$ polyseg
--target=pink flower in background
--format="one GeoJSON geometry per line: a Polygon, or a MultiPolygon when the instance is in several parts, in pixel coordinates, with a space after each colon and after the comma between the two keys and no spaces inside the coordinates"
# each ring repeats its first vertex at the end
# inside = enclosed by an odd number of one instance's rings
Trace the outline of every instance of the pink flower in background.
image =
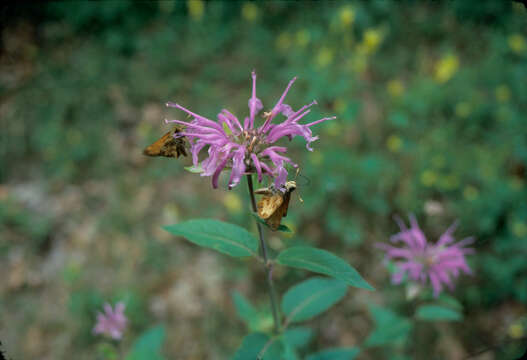
{"type": "Polygon", "coordinates": [[[185,136],[191,144],[190,151],[192,155],[194,167],[199,165],[198,155],[203,150],[207,150],[207,157],[201,161],[202,176],[212,176],[212,186],[217,189],[219,175],[225,169],[230,168],[231,172],[228,184],[229,188],[236,186],[244,174],[257,173],[259,183],[265,174],[273,179],[276,187],[280,188],[287,179],[287,171],[285,165],[297,166],[292,160],[284,155],[287,151],[287,147],[272,145],[285,136],[290,140],[296,136],[303,136],[307,143],[307,150],[312,151],[310,143],[318,139],[318,135],[314,137],[310,128],[314,125],[336,117],[323,118],[306,124],[298,123],[312,110],[308,110],[316,101],[302,107],[294,112],[291,107],[283,102],[296,77],[291,80],[279,100],[271,110],[263,113],[264,117],[260,126],[256,124],[257,120],[256,115],[264,108],[260,99],[256,97],[256,73],[252,71],[252,95],[248,102],[249,114],[242,122],[228,110],[224,109],[217,115],[217,121],[210,120],[191,111],[176,103],[168,102],[166,106],[178,108],[194,118],[190,122],[175,120],[166,120],[166,122],[172,122],[184,125],[186,129],[174,136],[185,136]],[[286,118],[277,123],[272,123],[279,114],[286,118]]]}
{"type": "Polygon", "coordinates": [[[93,330],[93,334],[101,334],[109,337],[113,339],[117,340],[121,339],[127,324],[127,319],[124,313],[125,308],[125,304],[122,302],[120,302],[115,305],[115,309],[112,309],[111,305],[107,303],[104,306],[104,313],[98,312],[97,317],[97,322],[93,330]]]}
{"type": "Polygon", "coordinates": [[[411,214],[410,221],[411,228],[407,228],[403,221],[399,218],[395,218],[401,230],[390,238],[391,243],[403,243],[402,248],[382,243],[376,246],[386,251],[387,259],[394,259],[397,270],[392,277],[392,283],[397,284],[401,283],[406,274],[410,280],[424,284],[429,281],[433,289],[434,297],[438,296],[445,285],[452,291],[454,287],[453,278],[457,278],[461,271],[469,275],[471,271],[466,262],[465,255],[475,252],[472,248],[465,247],[473,242],[474,238],[466,238],[456,243],[452,235],[458,223],[455,223],[446,230],[435,244],[428,242],[415,217],[411,214]]]}

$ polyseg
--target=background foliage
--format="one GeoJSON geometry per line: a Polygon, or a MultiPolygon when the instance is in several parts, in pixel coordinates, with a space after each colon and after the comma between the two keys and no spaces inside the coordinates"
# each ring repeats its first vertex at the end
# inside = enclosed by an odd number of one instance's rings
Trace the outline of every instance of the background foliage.
{"type": "MultiPolygon", "coordinates": [[[[173,238],[160,227],[192,218],[218,217],[241,225],[252,223],[245,188],[213,192],[208,180],[182,171],[188,160],[144,159],[140,150],[167,130],[162,119],[182,116],[164,108],[165,101],[174,100],[211,118],[225,106],[237,114],[246,114],[251,69],[258,70],[258,91],[265,105],[271,105],[292,75],[300,76],[287,101],[295,107],[316,98],[320,105],[312,116],[335,114],[338,120],[320,125],[314,153],[305,152],[303,141],[293,142],[295,158],[302,167],[299,190],[303,205],[294,197],[286,223],[296,234],[270,237],[274,249],[306,244],[321,246],[348,260],[377,291],[352,290],[332,311],[312,322],[316,335],[308,347],[310,353],[328,346],[347,347],[369,342],[358,358],[369,359],[388,358],[393,352],[384,348],[386,335],[374,332],[379,321],[403,336],[413,330],[405,319],[414,315],[417,306],[405,298],[404,287],[389,285],[389,274],[373,244],[397,231],[391,215],[414,212],[432,238],[456,219],[460,219],[459,237],[475,235],[477,255],[470,257],[475,276],[463,278],[453,295],[465,307],[463,321],[420,327],[421,338],[402,336],[394,346],[415,349],[414,357],[436,353],[438,358],[458,359],[493,344],[508,343],[486,354],[492,358],[512,358],[522,346],[512,340],[524,337],[527,300],[527,192],[525,182],[527,162],[527,74],[526,9],[521,3],[482,0],[432,3],[375,1],[369,2],[154,2],[55,2],[2,5],[0,72],[0,272],[5,276],[0,285],[0,337],[8,354],[15,358],[58,359],[74,353],[81,359],[93,359],[98,339],[91,335],[95,313],[104,301],[126,300],[131,327],[124,343],[131,347],[133,337],[149,329],[170,339],[162,349],[166,358],[225,359],[239,346],[246,329],[234,314],[244,298],[230,296],[235,289],[256,304],[249,322],[252,330],[266,331],[272,326],[260,267],[221,257],[173,238]]],[[[286,273],[275,271],[281,295],[303,277],[303,271],[286,273]]],[[[427,309],[420,308],[419,315],[427,317],[427,309]]]]}

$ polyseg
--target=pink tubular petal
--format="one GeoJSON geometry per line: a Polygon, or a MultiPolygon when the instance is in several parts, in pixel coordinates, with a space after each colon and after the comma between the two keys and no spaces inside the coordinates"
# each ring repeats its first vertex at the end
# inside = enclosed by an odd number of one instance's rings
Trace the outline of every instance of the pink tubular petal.
{"type": "Polygon", "coordinates": [[[434,272],[430,272],[429,275],[430,281],[433,289],[433,293],[434,297],[438,297],[442,289],[442,286],[440,281],[437,276],[434,272]]]}
{"type": "Polygon", "coordinates": [[[277,189],[278,189],[282,188],[287,180],[287,176],[288,174],[286,169],[282,166],[276,168],[277,175],[276,176],[274,184],[277,189]]]}
{"type": "Polygon", "coordinates": [[[325,121],[332,120],[336,119],[336,116],[332,116],[334,117],[326,117],[315,121],[307,124],[304,126],[310,127],[317,124],[325,121]]]}
{"type": "Polygon", "coordinates": [[[458,225],[458,221],[456,221],[441,235],[437,244],[439,246],[446,245],[454,241],[454,239],[452,236],[453,232],[454,232],[458,225]]]}
{"type": "Polygon", "coordinates": [[[221,172],[225,167],[227,163],[228,160],[232,157],[232,153],[229,153],[216,169],[213,175],[212,180],[212,185],[214,189],[218,188],[218,179],[221,172]]]}
{"type": "Polygon", "coordinates": [[[166,102],[166,106],[170,107],[174,107],[179,109],[194,117],[196,119],[201,121],[208,126],[213,127],[221,131],[223,131],[223,130],[220,125],[216,122],[206,118],[191,111],[180,105],[176,103],[170,102],[166,102]]]}
{"type": "Polygon", "coordinates": [[[414,244],[419,248],[423,248],[427,245],[427,240],[420,228],[418,224],[417,220],[413,214],[410,214],[409,218],[410,218],[411,227],[410,231],[412,232],[412,236],[414,240],[414,244]]]}
{"type": "Polygon", "coordinates": [[[272,146],[267,148],[261,152],[262,155],[266,155],[271,152],[286,152],[287,150],[287,148],[285,147],[276,146],[272,146]]]}
{"type": "Polygon", "coordinates": [[[298,110],[289,116],[288,115],[288,120],[295,121],[299,115],[300,114],[311,107],[311,106],[316,105],[318,104],[316,100],[313,100],[311,103],[303,106],[298,110]]]}
{"type": "Polygon", "coordinates": [[[295,76],[288,84],[285,90],[279,100],[275,106],[273,110],[273,112],[278,111],[284,100],[288,92],[295,81],[296,81],[297,77],[295,76]]]}
{"type": "Polygon", "coordinates": [[[221,131],[216,128],[217,127],[212,127],[200,125],[178,120],[165,120],[166,123],[178,123],[184,125],[188,128],[192,128],[192,129],[200,131],[208,132],[225,136],[225,132],[223,130],[221,131]]]}
{"type": "Polygon", "coordinates": [[[234,115],[227,110],[225,109],[223,109],[222,112],[224,115],[225,116],[231,120],[240,130],[241,131],[243,131],[243,126],[242,128],[241,124],[235,115],[234,115]]]}
{"type": "Polygon", "coordinates": [[[272,176],[273,176],[273,172],[269,166],[263,162],[260,162],[260,165],[267,175],[272,176]]]}
{"type": "Polygon", "coordinates": [[[286,104],[282,104],[281,108],[280,109],[280,113],[284,115],[284,116],[288,118],[293,115],[294,115],[295,112],[292,109],[290,105],[286,104]]]}
{"type": "Polygon", "coordinates": [[[268,129],[268,127],[273,119],[281,110],[281,106],[288,92],[292,85],[296,80],[298,78],[294,77],[288,84],[285,90],[279,100],[273,108],[270,115],[267,118],[264,123],[260,128],[259,132],[266,132],[268,129]]]}
{"type": "Polygon", "coordinates": [[[245,165],[244,161],[245,157],[245,151],[247,150],[242,145],[239,149],[234,152],[233,159],[233,164],[231,173],[229,181],[229,189],[231,189],[238,184],[241,178],[245,171],[245,165]]]}
{"type": "Polygon", "coordinates": [[[254,120],[255,116],[259,111],[263,109],[263,105],[261,101],[261,100],[256,97],[256,74],[254,70],[253,70],[251,74],[252,80],[252,95],[250,99],[249,98],[250,119],[249,125],[251,129],[254,127],[254,120]]]}
{"type": "Polygon", "coordinates": [[[261,183],[262,179],[262,168],[259,161],[257,156],[255,155],[257,154],[252,153],[251,156],[251,158],[256,169],[258,177],[258,182],[261,183]]]}

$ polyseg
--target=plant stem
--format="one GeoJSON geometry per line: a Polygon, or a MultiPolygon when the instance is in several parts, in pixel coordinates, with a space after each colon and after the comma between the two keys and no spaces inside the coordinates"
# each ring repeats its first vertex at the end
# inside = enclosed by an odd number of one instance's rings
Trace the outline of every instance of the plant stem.
{"type": "MultiPolygon", "coordinates": [[[[264,270],[266,274],[266,278],[267,282],[271,305],[274,323],[274,332],[279,334],[280,328],[280,319],[278,307],[277,297],[273,282],[272,275],[273,265],[271,261],[269,261],[267,249],[263,234],[262,225],[257,221],[257,226],[259,235],[260,245],[260,253],[263,258],[264,262],[264,270]]],[[[251,202],[253,212],[257,212],[256,202],[254,194],[254,190],[253,186],[252,175],[248,173],[247,178],[248,186],[251,202]]]]}

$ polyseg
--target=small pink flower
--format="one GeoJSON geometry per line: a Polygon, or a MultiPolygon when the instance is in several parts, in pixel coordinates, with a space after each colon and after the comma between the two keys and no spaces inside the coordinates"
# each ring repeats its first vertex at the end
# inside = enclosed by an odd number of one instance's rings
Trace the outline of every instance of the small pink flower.
{"type": "Polygon", "coordinates": [[[124,313],[125,308],[125,304],[122,302],[120,302],[115,305],[115,309],[112,309],[111,305],[107,303],[104,306],[104,313],[98,312],[97,317],[97,322],[93,330],[93,334],[101,334],[111,338],[117,340],[121,339],[127,324],[127,319],[124,313]]]}
{"type": "Polygon", "coordinates": [[[300,120],[310,113],[309,109],[316,101],[302,107],[295,112],[291,107],[283,102],[296,77],[291,80],[279,100],[269,112],[265,113],[263,123],[258,127],[256,123],[256,115],[264,108],[260,99],[256,97],[256,73],[252,71],[252,95],[248,102],[249,116],[244,119],[243,123],[234,115],[224,108],[217,116],[217,121],[210,120],[191,111],[176,103],[168,102],[166,106],[178,108],[194,118],[189,122],[178,120],[166,120],[166,122],[174,122],[186,126],[185,130],[174,136],[185,136],[189,141],[194,166],[199,166],[198,154],[206,148],[208,155],[201,163],[202,171],[201,176],[212,176],[212,186],[217,189],[219,175],[225,169],[230,168],[229,188],[236,186],[244,174],[257,173],[259,183],[265,174],[274,180],[274,185],[280,189],[287,179],[286,163],[298,167],[293,161],[284,155],[287,151],[286,147],[272,145],[285,136],[290,140],[296,136],[303,136],[307,143],[307,150],[312,151],[310,143],[318,139],[318,136],[312,136],[311,126],[325,121],[335,119],[335,117],[324,118],[305,124],[299,124],[300,120]],[[272,122],[280,113],[285,119],[276,124],[272,122]]]}
{"type": "Polygon", "coordinates": [[[392,243],[403,242],[403,247],[396,247],[383,243],[377,244],[378,248],[385,250],[387,259],[394,259],[398,270],[392,275],[392,283],[397,284],[401,283],[406,274],[411,281],[425,284],[429,281],[433,289],[434,297],[438,296],[445,285],[451,290],[455,289],[453,278],[457,278],[461,272],[471,275],[471,271],[466,262],[465,255],[475,251],[471,248],[464,247],[474,242],[472,237],[466,238],[456,243],[452,235],[458,223],[453,224],[443,233],[435,244],[429,243],[419,226],[415,217],[411,214],[410,219],[411,228],[407,228],[403,221],[399,218],[395,218],[401,230],[390,238],[392,243]]]}

